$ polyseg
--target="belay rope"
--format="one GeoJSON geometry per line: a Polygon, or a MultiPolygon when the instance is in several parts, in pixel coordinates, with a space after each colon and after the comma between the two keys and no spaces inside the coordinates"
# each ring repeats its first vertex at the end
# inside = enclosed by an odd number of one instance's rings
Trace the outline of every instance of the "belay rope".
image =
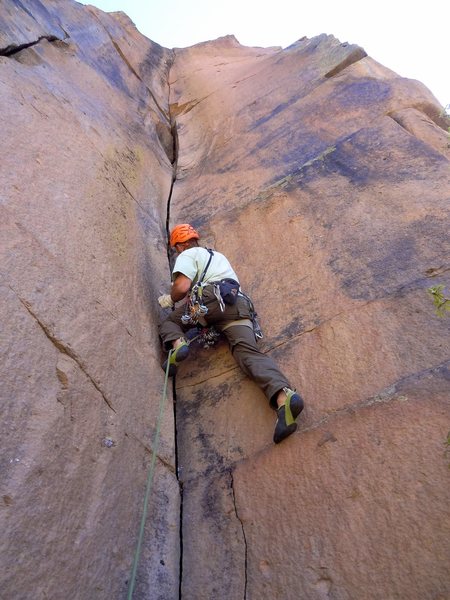
{"type": "Polygon", "coordinates": [[[170,358],[173,350],[170,350],[168,354],[167,367],[166,367],[163,391],[159,407],[159,412],[152,450],[152,459],[148,474],[142,515],[139,533],[138,540],[133,563],[132,570],[128,586],[127,600],[131,600],[135,584],[136,576],[141,550],[144,534],[145,525],[148,509],[148,501],[152,487],[156,460],[159,443],[160,433],[164,407],[167,395],[167,388],[170,363],[170,358]]]}
{"type": "MultiPolygon", "coordinates": [[[[167,396],[168,377],[170,365],[170,359],[173,349],[168,352],[167,366],[165,372],[164,386],[159,408],[159,412],[152,450],[153,451],[151,463],[148,474],[142,515],[137,545],[133,562],[132,570],[128,585],[127,600],[132,600],[136,577],[143,539],[148,510],[148,501],[152,487],[156,460],[159,443],[161,425],[165,403],[167,396]]],[[[198,334],[194,337],[188,340],[189,345],[196,341],[205,348],[209,348],[217,342],[221,334],[211,327],[198,328],[198,334]]]]}

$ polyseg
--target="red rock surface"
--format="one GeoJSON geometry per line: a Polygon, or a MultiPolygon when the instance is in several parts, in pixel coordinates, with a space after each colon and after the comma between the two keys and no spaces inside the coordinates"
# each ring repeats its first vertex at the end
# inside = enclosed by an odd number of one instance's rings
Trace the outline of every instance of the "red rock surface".
{"type": "Polygon", "coordinates": [[[300,40],[288,48],[244,48],[231,36],[184,49],[166,50],[142,36],[123,13],[109,14],[71,2],[6,2],[0,17],[1,172],[2,420],[1,589],[6,598],[124,598],[136,544],[163,383],[157,326],[162,315],[155,298],[169,286],[165,224],[190,221],[202,232],[202,242],[227,254],[257,306],[265,335],[262,344],[306,398],[298,432],[277,447],[271,441],[275,417],[258,388],[239,371],[223,341],[214,350],[194,349],[176,378],[176,428],[170,398],[166,407],[145,536],[134,598],[263,598],[445,600],[450,593],[448,488],[450,459],[444,444],[450,425],[449,320],[436,317],[426,289],[437,282],[449,285],[448,209],[450,193],[448,125],[435,98],[421,83],[404,79],[366,56],[365,51],[325,35],[300,40]]]}
{"type": "Polygon", "coordinates": [[[263,344],[306,398],[299,431],[277,448],[270,442],[275,418],[260,391],[237,370],[227,350],[198,352],[198,360],[183,364],[177,383],[179,469],[183,485],[183,597],[316,599],[329,598],[445,598],[450,590],[448,574],[448,459],[444,458],[450,402],[449,357],[449,323],[435,316],[425,289],[434,283],[448,281],[448,214],[450,181],[448,137],[440,107],[421,83],[405,80],[365,56],[362,50],[342,44],[328,35],[301,41],[286,50],[243,48],[232,38],[177,51],[171,74],[171,106],[189,108],[176,116],[179,141],[178,175],[170,207],[171,222],[190,221],[204,233],[204,243],[227,253],[258,308],[265,334],[263,344]]]}
{"type": "MultiPolygon", "coordinates": [[[[5,2],[0,15],[1,47],[9,55],[0,57],[0,78],[2,149],[1,172],[2,413],[1,428],[1,598],[91,598],[124,597],[136,543],[163,382],[157,328],[159,313],[156,302],[161,281],[168,277],[165,222],[173,169],[161,139],[169,132],[167,75],[172,53],[145,39],[124,15],[108,15],[73,2],[11,2],[5,2]],[[32,46],[17,52],[24,42],[32,46]]],[[[179,539],[179,489],[175,473],[173,410],[169,401],[165,412],[154,487],[155,502],[150,505],[143,568],[138,573],[141,594],[157,581],[162,596],[171,597],[178,592],[179,539]]]]}

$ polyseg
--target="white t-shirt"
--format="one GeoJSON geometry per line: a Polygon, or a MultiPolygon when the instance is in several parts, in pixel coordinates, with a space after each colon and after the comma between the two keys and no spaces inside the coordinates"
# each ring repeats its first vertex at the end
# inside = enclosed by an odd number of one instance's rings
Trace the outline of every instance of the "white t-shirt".
{"type": "MultiPolygon", "coordinates": [[[[176,259],[172,276],[174,280],[177,273],[181,273],[190,279],[195,283],[201,276],[208,262],[210,255],[206,248],[200,247],[194,247],[183,251],[176,259]]],[[[203,283],[218,281],[225,278],[230,278],[239,281],[227,258],[222,254],[213,250],[214,254],[204,278],[203,283]]]]}

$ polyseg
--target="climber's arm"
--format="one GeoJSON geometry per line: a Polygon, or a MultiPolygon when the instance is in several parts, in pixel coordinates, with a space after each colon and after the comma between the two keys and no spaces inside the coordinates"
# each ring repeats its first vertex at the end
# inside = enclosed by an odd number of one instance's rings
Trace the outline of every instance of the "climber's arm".
{"type": "Polygon", "coordinates": [[[176,302],[184,298],[189,291],[192,284],[192,280],[186,276],[180,273],[177,273],[173,282],[170,295],[173,301],[176,302]]]}

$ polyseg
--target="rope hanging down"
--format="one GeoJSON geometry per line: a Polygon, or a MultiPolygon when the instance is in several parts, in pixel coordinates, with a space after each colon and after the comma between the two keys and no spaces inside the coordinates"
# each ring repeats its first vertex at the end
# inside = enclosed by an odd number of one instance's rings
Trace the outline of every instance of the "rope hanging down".
{"type": "Polygon", "coordinates": [[[156,430],[153,445],[152,459],[148,474],[146,490],[144,500],[143,510],[140,527],[137,545],[134,558],[133,565],[128,587],[127,600],[132,600],[136,577],[137,569],[139,562],[144,533],[145,525],[148,509],[148,501],[152,487],[156,460],[159,443],[161,425],[167,392],[168,376],[172,351],[171,349],[168,354],[167,366],[166,368],[163,392],[159,407],[159,412],[156,430]]]}

